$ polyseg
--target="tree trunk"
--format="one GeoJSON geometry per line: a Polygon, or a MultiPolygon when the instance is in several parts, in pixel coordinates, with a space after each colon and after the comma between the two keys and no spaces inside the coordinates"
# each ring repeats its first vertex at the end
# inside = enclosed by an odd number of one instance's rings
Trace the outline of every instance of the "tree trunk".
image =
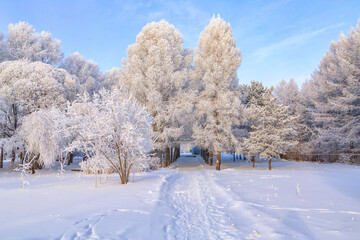
{"type": "Polygon", "coordinates": [[[214,152],[210,151],[209,165],[209,166],[213,166],[213,153],[214,152]]]}
{"type": "Polygon", "coordinates": [[[35,174],[35,169],[40,169],[38,165],[39,165],[38,162],[40,155],[38,154],[35,158],[35,155],[32,159],[32,161],[33,161],[31,166],[32,174],[35,174]]]}
{"type": "Polygon", "coordinates": [[[171,154],[170,159],[170,160],[172,164],[175,160],[174,161],[175,155],[175,148],[173,147],[171,147],[170,154],[171,154]]]}
{"type": "Polygon", "coordinates": [[[219,151],[217,151],[216,158],[216,170],[220,170],[221,162],[221,152],[219,151]]]}
{"type": "Polygon", "coordinates": [[[20,155],[20,164],[23,164],[24,162],[24,154],[21,150],[20,155]]]}
{"type": "Polygon", "coordinates": [[[154,158],[157,158],[158,157],[158,153],[156,148],[154,151],[154,158]]]}
{"type": "Polygon", "coordinates": [[[255,156],[251,156],[251,157],[253,164],[253,168],[255,168],[255,156]]]}
{"type": "Polygon", "coordinates": [[[161,150],[159,150],[159,163],[160,167],[163,167],[163,154],[161,150]]]}
{"type": "Polygon", "coordinates": [[[233,162],[235,162],[236,157],[235,150],[233,153],[233,162]]]}
{"type": "Polygon", "coordinates": [[[39,163],[40,154],[38,154],[35,159],[34,164],[34,169],[42,169],[42,164],[39,163]]]}
{"type": "Polygon", "coordinates": [[[175,161],[177,161],[177,160],[180,156],[180,145],[177,145],[176,150],[176,156],[175,161]]]}
{"type": "Polygon", "coordinates": [[[178,146],[177,145],[174,149],[174,157],[173,162],[174,162],[179,158],[179,154],[180,150],[178,146]]]}
{"type": "Polygon", "coordinates": [[[165,167],[168,167],[170,164],[170,148],[168,147],[165,148],[164,160],[165,164],[164,163],[165,167]]]}
{"type": "Polygon", "coordinates": [[[269,170],[271,170],[271,162],[272,158],[270,157],[268,162],[269,166],[269,170]]]}
{"type": "Polygon", "coordinates": [[[12,149],[12,156],[11,161],[12,165],[14,165],[16,157],[16,154],[15,149],[12,149]]]}
{"type": "Polygon", "coordinates": [[[31,167],[32,173],[33,174],[35,174],[35,164],[33,163],[31,167]]]}
{"type": "Polygon", "coordinates": [[[71,165],[69,164],[73,163],[73,152],[70,152],[69,155],[69,159],[67,165],[71,165]]]}
{"type": "Polygon", "coordinates": [[[3,168],[3,164],[4,156],[3,148],[1,148],[0,151],[0,168],[3,168]]]}
{"type": "Polygon", "coordinates": [[[87,161],[87,155],[84,151],[83,153],[83,157],[82,161],[87,161]]]}
{"type": "Polygon", "coordinates": [[[14,130],[15,130],[17,129],[18,121],[17,109],[17,105],[16,104],[12,104],[12,112],[14,116],[14,130]]]}

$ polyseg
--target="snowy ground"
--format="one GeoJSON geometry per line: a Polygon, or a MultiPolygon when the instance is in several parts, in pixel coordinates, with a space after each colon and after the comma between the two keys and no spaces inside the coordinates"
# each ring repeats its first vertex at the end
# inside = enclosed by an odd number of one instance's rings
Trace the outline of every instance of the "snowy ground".
{"type": "Polygon", "coordinates": [[[94,189],[94,177],[80,175],[76,172],[67,171],[62,178],[55,170],[43,170],[25,178],[31,184],[20,190],[19,174],[5,169],[0,169],[0,239],[7,239],[328,239],[360,239],[360,167],[338,164],[324,164],[278,161],[273,162],[273,171],[266,170],[267,162],[258,163],[255,169],[243,160],[234,163],[230,160],[225,160],[220,172],[204,164],[201,158],[182,157],[170,168],[136,175],[128,185],[121,185],[118,176],[114,175],[94,189]]]}

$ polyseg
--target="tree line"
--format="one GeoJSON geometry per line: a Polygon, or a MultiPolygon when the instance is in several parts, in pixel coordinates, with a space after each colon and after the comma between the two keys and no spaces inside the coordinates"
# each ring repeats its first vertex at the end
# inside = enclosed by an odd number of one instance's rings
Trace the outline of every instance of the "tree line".
{"type": "Polygon", "coordinates": [[[252,81],[249,85],[241,83],[237,76],[237,71],[241,64],[242,56],[233,36],[231,26],[218,16],[212,18],[199,37],[198,47],[194,49],[184,49],[182,35],[175,27],[164,20],[147,24],[136,37],[136,42],[128,47],[127,58],[123,60],[122,67],[102,73],[95,62],[86,59],[77,52],[64,58],[60,42],[47,32],[38,33],[32,26],[25,22],[9,25],[8,33],[0,35],[0,168],[5,155],[10,158],[13,166],[17,161],[24,166],[31,166],[32,170],[53,165],[55,161],[71,163],[74,151],[82,151],[86,160],[81,163],[82,169],[89,173],[99,174],[118,173],[123,183],[127,183],[131,171],[168,166],[180,156],[180,143],[191,142],[202,149],[202,156],[210,166],[216,156],[216,170],[221,169],[221,151],[245,156],[255,164],[255,159],[267,159],[270,170],[272,157],[302,160],[313,160],[322,156],[334,156],[335,161],[358,162],[359,133],[360,24],[347,35],[341,34],[338,41],[333,43],[311,78],[305,82],[300,90],[293,78],[287,83],[284,79],[275,87],[266,88],[261,82],[252,81]]]}

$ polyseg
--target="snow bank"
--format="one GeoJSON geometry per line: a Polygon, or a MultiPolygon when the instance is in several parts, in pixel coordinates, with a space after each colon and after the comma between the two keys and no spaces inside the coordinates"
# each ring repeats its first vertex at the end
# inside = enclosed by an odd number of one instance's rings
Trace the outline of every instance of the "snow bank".
{"type": "Polygon", "coordinates": [[[183,157],[170,168],[134,175],[128,185],[121,185],[117,175],[111,175],[107,182],[104,178],[98,188],[94,188],[94,176],[83,176],[76,172],[67,171],[61,178],[56,170],[41,170],[25,179],[31,183],[23,191],[20,187],[19,173],[0,168],[0,236],[4,239],[189,239],[357,239],[360,234],[360,189],[357,185],[360,181],[360,167],[338,164],[321,164],[304,162],[273,161],[273,171],[266,170],[267,162],[260,162],[255,169],[243,160],[233,163],[231,157],[224,156],[223,170],[217,171],[203,163],[202,158],[183,157]]]}

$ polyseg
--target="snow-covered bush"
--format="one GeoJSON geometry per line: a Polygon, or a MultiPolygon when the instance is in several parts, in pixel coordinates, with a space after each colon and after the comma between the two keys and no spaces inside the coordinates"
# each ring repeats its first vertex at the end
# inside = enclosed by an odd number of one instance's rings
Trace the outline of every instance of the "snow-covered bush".
{"type": "Polygon", "coordinates": [[[52,166],[58,158],[63,167],[66,146],[69,144],[68,139],[65,135],[64,130],[66,127],[66,118],[63,112],[55,108],[50,109],[40,109],[37,111],[24,117],[20,129],[20,135],[26,144],[27,151],[34,156],[39,155],[38,163],[48,167],[52,166]]]}
{"type": "Polygon", "coordinates": [[[68,108],[68,114],[71,124],[70,131],[75,133],[77,137],[72,143],[70,147],[85,152],[88,156],[88,163],[82,165],[85,171],[104,172],[104,160],[118,173],[123,184],[128,182],[131,171],[139,170],[147,167],[150,161],[148,154],[152,148],[151,130],[152,119],[144,107],[139,104],[130,96],[125,94],[119,90],[112,92],[102,90],[99,94],[95,94],[92,101],[87,94],[80,96],[78,100],[72,103],[68,108]]]}

